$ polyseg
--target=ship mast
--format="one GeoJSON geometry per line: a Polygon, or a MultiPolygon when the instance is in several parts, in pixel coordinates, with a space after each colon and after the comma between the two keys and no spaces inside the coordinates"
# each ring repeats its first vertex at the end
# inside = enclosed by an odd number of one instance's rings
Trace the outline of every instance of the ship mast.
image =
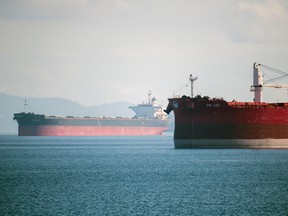
{"type": "Polygon", "coordinates": [[[262,102],[262,98],[263,84],[263,74],[261,68],[261,64],[258,64],[254,63],[253,68],[253,86],[251,86],[251,91],[254,91],[254,102],[262,102]]]}
{"type": "Polygon", "coordinates": [[[195,81],[199,78],[197,77],[193,77],[191,73],[189,79],[191,83],[191,98],[195,97],[194,96],[193,92],[194,88],[194,81],[195,81]]]}
{"type": "Polygon", "coordinates": [[[27,111],[27,104],[28,106],[26,99],[25,100],[24,104],[25,108],[25,114],[27,111]]]}
{"type": "Polygon", "coordinates": [[[150,89],[148,92],[148,104],[151,104],[151,99],[152,91],[150,89]]]}

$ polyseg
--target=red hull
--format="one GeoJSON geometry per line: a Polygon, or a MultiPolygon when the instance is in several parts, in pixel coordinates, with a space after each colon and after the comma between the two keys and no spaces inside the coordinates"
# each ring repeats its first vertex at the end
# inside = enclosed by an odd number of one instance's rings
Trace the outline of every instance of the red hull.
{"type": "Polygon", "coordinates": [[[194,98],[184,97],[182,98],[175,98],[169,99],[169,104],[167,108],[167,112],[173,111],[175,115],[175,120],[174,143],[176,148],[188,147],[195,148],[225,148],[229,147],[234,148],[274,148],[288,148],[288,103],[273,103],[227,102],[221,99],[215,100],[210,100],[206,98],[194,98]],[[275,140],[282,140],[275,146],[275,140]]]}
{"type": "Polygon", "coordinates": [[[167,127],[124,127],[118,126],[120,127],[114,126],[48,126],[19,126],[18,131],[18,136],[140,136],[159,135],[167,129],[167,127]]]}

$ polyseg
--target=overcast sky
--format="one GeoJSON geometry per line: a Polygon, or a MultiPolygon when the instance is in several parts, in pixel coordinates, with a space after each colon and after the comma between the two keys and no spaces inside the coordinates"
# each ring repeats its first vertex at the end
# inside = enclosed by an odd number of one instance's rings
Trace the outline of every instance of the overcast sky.
{"type": "MultiPolygon", "coordinates": [[[[288,72],[288,1],[283,0],[172,0],[28,0],[0,0],[0,92],[21,96],[56,97],[71,99],[85,105],[94,105],[118,101],[125,101],[133,103],[139,103],[146,100],[149,89],[160,103],[167,104],[167,98],[175,94],[190,94],[190,87],[186,87],[190,73],[199,77],[195,84],[194,94],[208,95],[212,97],[223,97],[227,100],[252,101],[254,96],[249,90],[252,83],[252,67],[254,62],[261,63],[288,72]]],[[[288,100],[287,90],[278,92],[264,89],[264,98],[268,100],[281,98],[288,100]]],[[[280,81],[287,84],[287,80],[280,81]]]]}

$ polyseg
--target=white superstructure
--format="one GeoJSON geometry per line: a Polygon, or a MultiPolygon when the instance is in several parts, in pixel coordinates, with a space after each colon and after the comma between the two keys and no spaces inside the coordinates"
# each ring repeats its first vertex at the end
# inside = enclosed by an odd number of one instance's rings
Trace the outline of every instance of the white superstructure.
{"type": "Polygon", "coordinates": [[[163,111],[163,107],[157,103],[157,100],[154,96],[151,100],[151,91],[149,91],[148,94],[148,103],[139,104],[136,106],[130,106],[129,108],[133,110],[135,113],[134,119],[135,118],[142,118],[153,119],[157,118],[158,119],[162,119],[167,117],[166,113],[163,111]]]}

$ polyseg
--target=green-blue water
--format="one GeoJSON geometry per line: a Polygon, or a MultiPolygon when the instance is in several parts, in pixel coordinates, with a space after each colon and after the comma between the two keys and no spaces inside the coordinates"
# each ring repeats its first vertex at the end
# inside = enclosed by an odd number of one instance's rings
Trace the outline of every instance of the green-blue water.
{"type": "Polygon", "coordinates": [[[214,150],[175,150],[172,136],[139,137],[33,137],[0,136],[0,215],[288,215],[288,150],[214,150]]]}

